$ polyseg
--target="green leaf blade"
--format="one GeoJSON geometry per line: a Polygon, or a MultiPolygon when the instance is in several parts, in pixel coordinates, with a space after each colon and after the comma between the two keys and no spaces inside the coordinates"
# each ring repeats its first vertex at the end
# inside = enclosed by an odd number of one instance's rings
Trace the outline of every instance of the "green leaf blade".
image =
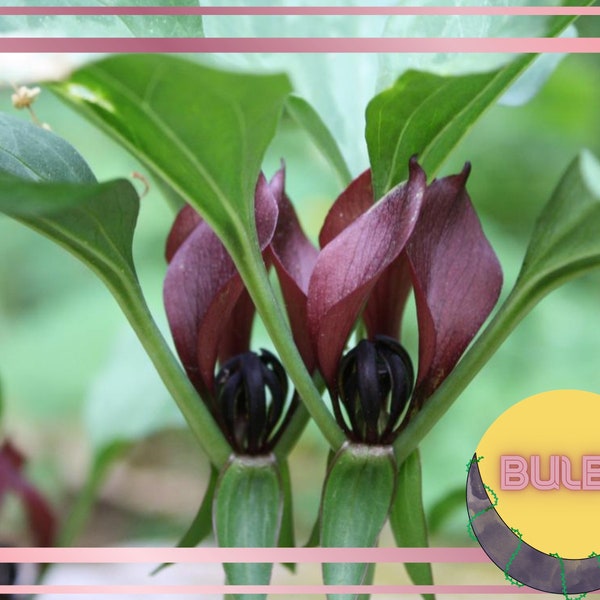
{"type": "MultiPolygon", "coordinates": [[[[399,469],[396,493],[390,513],[390,524],[398,547],[428,547],[428,530],[423,507],[421,465],[419,451],[415,450],[403,463],[399,469]]],[[[431,565],[426,563],[406,563],[405,567],[413,583],[417,585],[433,585],[433,577],[431,565]]],[[[422,594],[424,600],[435,600],[435,594],[422,594]]]]}
{"type": "MultiPolygon", "coordinates": [[[[394,86],[375,97],[368,105],[366,136],[373,175],[373,182],[375,198],[380,198],[395,185],[406,179],[409,158],[416,154],[428,175],[433,176],[453,149],[479,118],[533,62],[537,55],[525,54],[498,70],[489,73],[446,77],[415,71],[410,71],[402,75],[394,86]]],[[[576,16],[562,16],[553,18],[548,29],[547,37],[555,37],[575,20],[576,16]]]]}
{"type": "Polygon", "coordinates": [[[174,57],[159,55],[111,57],[75,72],[70,80],[51,86],[58,95],[92,119],[123,144],[201,213],[216,231],[231,245],[239,235],[253,235],[253,194],[264,152],[274,133],[290,87],[287,77],[280,75],[256,76],[222,72],[174,57]]]}

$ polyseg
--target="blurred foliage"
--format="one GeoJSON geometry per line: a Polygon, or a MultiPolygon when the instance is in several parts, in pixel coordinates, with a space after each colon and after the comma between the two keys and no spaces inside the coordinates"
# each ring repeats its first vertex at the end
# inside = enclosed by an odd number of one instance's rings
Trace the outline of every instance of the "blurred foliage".
{"type": "MultiPolygon", "coordinates": [[[[91,451],[90,415],[99,410],[98,389],[109,396],[111,384],[125,404],[128,390],[135,396],[136,378],[111,368],[114,350],[127,353],[120,341],[128,325],[106,290],[83,266],[52,243],[2,217],[0,224],[0,365],[4,394],[4,429],[20,430],[33,455],[41,458],[38,477],[59,498],[74,481],[59,465],[74,462],[66,457],[75,447],[85,458],[91,451]]],[[[489,111],[454,152],[440,174],[457,171],[467,159],[474,165],[468,189],[505,271],[505,293],[512,287],[535,219],[572,158],[583,146],[600,155],[600,55],[567,56],[539,94],[529,103],[518,108],[498,106],[489,111]]],[[[600,320],[597,309],[600,275],[593,273],[554,292],[523,322],[422,445],[425,504],[435,517],[435,534],[452,543],[468,544],[464,507],[457,492],[465,484],[465,464],[488,426],[504,409],[527,396],[548,389],[575,388],[597,391],[600,387],[593,357],[599,350],[595,332],[600,320]]],[[[305,133],[290,119],[285,119],[264,163],[267,176],[278,168],[281,157],[286,160],[288,193],[298,207],[300,219],[314,240],[327,209],[341,188],[337,178],[305,133]]],[[[35,105],[39,117],[74,145],[88,161],[100,181],[145,171],[135,160],[46,92],[35,105]]],[[[153,182],[144,198],[133,250],[143,288],[159,322],[164,322],[161,287],[165,269],[162,247],[174,214],[153,182]]],[[[290,459],[299,543],[305,542],[317,511],[320,489],[315,470],[325,472],[326,447],[315,428],[310,426],[290,459]]],[[[414,312],[406,311],[405,335],[409,346],[415,347],[414,312]]],[[[580,28],[583,35],[597,35],[598,23],[583,19],[580,28]]],[[[176,424],[175,410],[164,396],[165,423],[176,424]]],[[[0,93],[0,110],[11,112],[10,92],[0,93]]],[[[114,420],[126,418],[127,410],[117,405],[114,420]]],[[[257,347],[267,343],[259,326],[257,347]]],[[[111,421],[103,419],[101,438],[111,421]]],[[[173,528],[174,539],[181,532],[173,528]]]]}

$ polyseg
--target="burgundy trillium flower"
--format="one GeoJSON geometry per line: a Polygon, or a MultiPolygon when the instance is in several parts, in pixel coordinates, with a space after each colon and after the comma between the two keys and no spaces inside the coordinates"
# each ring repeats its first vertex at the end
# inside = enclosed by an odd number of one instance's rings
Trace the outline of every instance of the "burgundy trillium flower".
{"type": "MultiPolygon", "coordinates": [[[[177,351],[188,376],[200,394],[207,402],[213,416],[235,451],[240,454],[264,454],[271,451],[285,427],[298,402],[295,393],[291,402],[286,403],[288,387],[287,375],[276,357],[265,349],[258,353],[250,352],[250,338],[255,308],[239,274],[225,247],[206,222],[189,206],[185,206],[177,216],[167,240],[166,257],[169,264],[164,285],[164,299],[167,316],[177,351]],[[216,373],[217,362],[221,369],[216,373]]],[[[266,264],[274,266],[279,276],[295,341],[308,368],[313,369],[315,360],[306,326],[306,309],[308,282],[319,251],[304,237],[293,208],[284,191],[285,173],[283,167],[268,183],[261,173],[255,191],[255,217],[258,241],[266,264]]]]}
{"type": "Polygon", "coordinates": [[[428,187],[425,174],[416,161],[411,159],[408,182],[393,189],[374,205],[370,171],[365,172],[351,183],[335,202],[328,214],[320,234],[321,249],[310,279],[307,306],[308,329],[313,340],[316,361],[329,389],[337,421],[351,440],[370,444],[391,443],[400,430],[449,374],[495,305],[501,289],[502,273],[498,260],[484,234],[465,187],[471,166],[467,164],[460,174],[433,181],[428,187]],[[408,403],[413,384],[411,359],[398,342],[403,312],[411,287],[414,291],[419,332],[418,369],[410,409],[408,403]],[[344,349],[355,323],[361,314],[368,337],[343,357],[344,349]]]}
{"type": "Polygon", "coordinates": [[[26,515],[31,537],[39,547],[48,547],[52,545],[55,532],[55,520],[51,509],[42,495],[28,480],[23,472],[25,465],[25,458],[10,441],[4,441],[0,447],[0,507],[6,495],[13,494],[19,498],[26,515]]]}

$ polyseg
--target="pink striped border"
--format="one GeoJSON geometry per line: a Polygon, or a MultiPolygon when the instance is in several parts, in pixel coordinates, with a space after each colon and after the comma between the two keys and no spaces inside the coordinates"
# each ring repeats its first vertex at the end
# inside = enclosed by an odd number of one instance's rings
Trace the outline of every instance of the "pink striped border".
{"type": "Polygon", "coordinates": [[[39,52],[60,53],[66,52],[99,53],[107,52],[118,53],[140,53],[149,52],[178,53],[194,52],[247,53],[400,53],[410,52],[429,53],[451,52],[474,53],[593,53],[600,52],[600,38],[313,38],[307,37],[287,38],[91,38],[0,38],[0,52],[25,53],[39,52]]]}
{"type": "MultiPolygon", "coordinates": [[[[301,595],[346,594],[424,594],[428,593],[443,594],[479,594],[509,595],[515,593],[516,587],[509,585],[404,585],[400,586],[388,585],[331,586],[319,585],[264,585],[260,586],[244,585],[235,586],[227,585],[208,585],[190,586],[156,585],[147,586],[119,585],[94,586],[78,585],[58,585],[0,586],[0,593],[29,594],[51,593],[56,594],[145,594],[197,595],[202,594],[238,594],[301,595]]],[[[539,594],[543,592],[529,588],[518,588],[518,594],[539,594]]],[[[597,591],[589,595],[598,595],[597,591]]]]}
{"type": "Polygon", "coordinates": [[[188,548],[129,548],[0,548],[0,563],[10,562],[49,563],[160,563],[167,562],[182,563],[295,562],[302,563],[347,562],[382,563],[426,562],[439,563],[488,563],[489,559],[481,548],[334,548],[214,548],[210,547],[188,548]]]}
{"type": "Polygon", "coordinates": [[[503,16],[507,15],[524,16],[581,15],[600,15],[600,7],[560,7],[548,6],[530,7],[470,6],[466,7],[448,6],[430,7],[408,6],[402,7],[370,6],[338,7],[334,6],[286,7],[268,7],[264,6],[246,7],[237,6],[221,7],[187,7],[183,6],[167,7],[134,7],[130,6],[98,7],[66,7],[54,6],[38,7],[28,6],[0,6],[0,15],[46,15],[67,16],[86,15],[90,16],[131,15],[145,16],[158,15],[172,15],[181,16],[204,15],[227,16],[237,15],[258,16],[282,16],[287,15],[310,16],[364,16],[393,15],[408,16],[412,15],[441,16],[459,15],[468,16],[503,16]]]}

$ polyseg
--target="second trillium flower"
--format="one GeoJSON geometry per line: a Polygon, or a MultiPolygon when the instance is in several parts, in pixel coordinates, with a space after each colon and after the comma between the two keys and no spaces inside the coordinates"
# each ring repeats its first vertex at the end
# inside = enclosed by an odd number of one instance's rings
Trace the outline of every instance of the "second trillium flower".
{"type": "Polygon", "coordinates": [[[338,422],[352,442],[388,445],[407,421],[447,377],[495,305],[501,289],[502,275],[499,263],[484,234],[465,187],[470,168],[467,164],[460,174],[435,180],[428,186],[424,172],[414,159],[410,161],[408,181],[390,191],[382,200],[374,205],[370,171],[363,173],[339,196],[328,214],[320,234],[321,250],[310,280],[308,299],[308,325],[313,339],[317,363],[329,388],[338,422]],[[415,296],[419,333],[419,356],[415,387],[410,408],[406,406],[412,385],[412,366],[406,353],[398,343],[402,315],[411,288],[415,296]],[[361,314],[368,337],[343,358],[344,347],[356,322],[361,314]]]}

